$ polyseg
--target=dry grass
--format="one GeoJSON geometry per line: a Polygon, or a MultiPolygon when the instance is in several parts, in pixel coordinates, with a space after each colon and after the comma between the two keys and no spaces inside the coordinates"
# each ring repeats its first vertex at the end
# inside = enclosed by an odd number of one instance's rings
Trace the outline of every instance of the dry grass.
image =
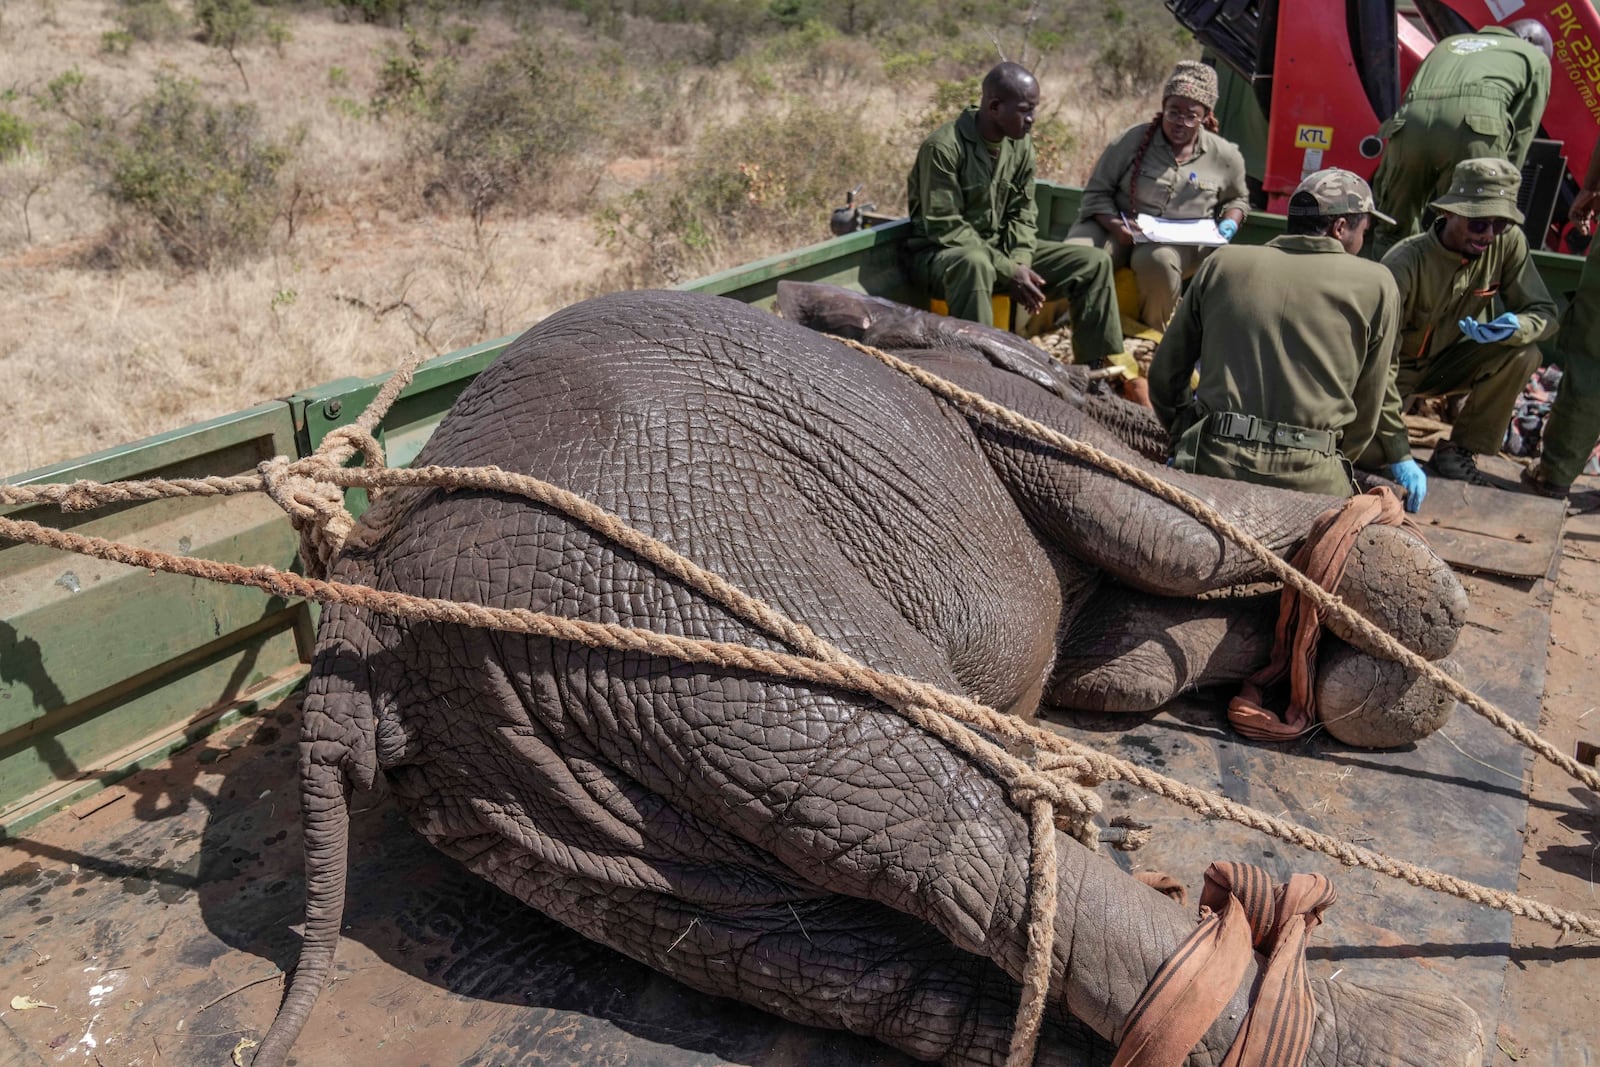
{"type": "MultiPolygon", "coordinates": [[[[620,41],[585,39],[575,16],[539,14],[541,35],[568,39],[576,49],[622,47],[656,102],[654,113],[628,117],[609,157],[575,164],[518,213],[497,213],[479,233],[465,217],[435,215],[423,203],[402,125],[369,121],[334,99],[364,103],[375,89],[381,50],[405,41],[397,29],[337,23],[326,10],[277,7],[294,32],[280,56],[263,44],[239,50],[251,89],[222,53],[188,39],[134,46],[125,57],[101,52],[101,35],[114,27],[112,0],[32,0],[0,8],[0,87],[26,95],[73,66],[105,86],[112,101],[130,102],[149,90],[155,71],[167,66],[199,81],[209,99],[253,101],[275,135],[301,125],[307,134],[295,172],[305,190],[293,236],[279,232],[270,256],[241,268],[183,275],[150,269],[106,271],[85,264],[112,217],[81,176],[38,154],[0,165],[0,300],[10,312],[0,325],[0,379],[6,383],[7,418],[0,420],[0,474],[27,470],[256,404],[331,378],[377,373],[417,350],[438,353],[520,330],[560,306],[600,291],[622,276],[597,239],[591,208],[603,199],[657,180],[693,149],[706,129],[767,107],[773,86],[751,83],[749,66],[705,67],[683,62],[698,29],[624,25],[620,41]],[[52,180],[30,198],[25,226],[21,198],[44,175],[52,180]]],[[[801,94],[818,109],[845,109],[888,138],[925,110],[929,86],[892,85],[864,68],[811,70],[798,63],[771,68],[779,92],[801,94]]],[[[1043,89],[1077,138],[1059,179],[1080,182],[1109,137],[1153,110],[1154,100],[1106,102],[1093,99],[1083,63],[1057,62],[1044,74],[1043,89]]],[[[508,45],[517,35],[511,19],[491,11],[477,20],[472,52],[508,45]]],[[[754,235],[718,266],[777,250],[754,235]]],[[[903,206],[903,188],[870,190],[880,207],[903,206]]],[[[862,66],[868,60],[854,47],[839,61],[862,66]]],[[[825,237],[826,210],[818,211],[816,237],[825,237]]],[[[856,179],[840,173],[840,193],[856,179]]]]}

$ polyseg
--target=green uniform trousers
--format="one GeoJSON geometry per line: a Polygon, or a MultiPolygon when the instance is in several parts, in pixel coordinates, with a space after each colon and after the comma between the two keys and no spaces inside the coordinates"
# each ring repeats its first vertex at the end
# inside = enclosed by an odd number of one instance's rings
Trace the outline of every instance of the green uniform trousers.
{"type": "MultiPolygon", "coordinates": [[[[1066,299],[1070,305],[1074,358],[1076,362],[1094,364],[1125,349],[1116,301],[1110,256],[1092,247],[1040,240],[1034,253],[1032,267],[1045,281],[1045,297],[1066,299]]],[[[955,247],[916,253],[913,259],[916,280],[933,296],[946,300],[951,316],[994,326],[990,295],[1009,287],[1010,278],[1000,279],[988,250],[955,247]]]]}
{"type": "Polygon", "coordinates": [[[1369,244],[1378,259],[1389,246],[1421,230],[1421,219],[1428,204],[1448,192],[1456,163],[1466,159],[1486,157],[1507,158],[1511,145],[1512,126],[1502,107],[1479,96],[1466,96],[1449,99],[1430,99],[1410,106],[1405,123],[1386,148],[1371,187],[1379,208],[1396,219],[1396,227],[1380,227],[1369,244]]]}
{"type": "MultiPolygon", "coordinates": [[[[1403,402],[1412,396],[1435,397],[1469,393],[1467,401],[1455,421],[1450,439],[1461,447],[1478,454],[1497,454],[1502,446],[1515,404],[1528,380],[1539,366],[1538,346],[1513,347],[1497,344],[1481,344],[1464,338],[1443,349],[1426,363],[1400,359],[1396,377],[1399,395],[1403,402]]],[[[1374,444],[1361,455],[1358,466],[1379,468],[1386,462],[1381,450],[1374,444]]]]}
{"type": "Polygon", "coordinates": [[[1541,474],[1552,486],[1569,486],[1577,477],[1600,436],[1600,235],[1590,244],[1577,291],[1561,320],[1556,346],[1561,352],[1563,377],[1543,435],[1543,449],[1540,462],[1541,474]]]}
{"type": "Polygon", "coordinates": [[[1066,241],[1072,244],[1087,244],[1107,251],[1116,269],[1131,268],[1137,280],[1140,306],[1136,317],[1145,325],[1157,330],[1165,330],[1175,311],[1181,295],[1183,282],[1193,275],[1212,249],[1189,245],[1145,243],[1127,246],[1114,239],[1097,221],[1091,219],[1077,222],[1068,233],[1066,241]]]}
{"type": "Polygon", "coordinates": [[[1339,453],[1328,454],[1306,449],[1220,437],[1207,431],[1191,429],[1190,433],[1198,433],[1192,466],[1182,458],[1175,463],[1176,467],[1203,475],[1304,492],[1343,497],[1353,496],[1356,490],[1347,461],[1339,453]]]}

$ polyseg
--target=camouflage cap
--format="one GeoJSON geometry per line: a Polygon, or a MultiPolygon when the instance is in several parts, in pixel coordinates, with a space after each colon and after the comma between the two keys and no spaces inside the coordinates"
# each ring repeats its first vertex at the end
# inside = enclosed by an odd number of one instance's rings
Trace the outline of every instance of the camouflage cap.
{"type": "Polygon", "coordinates": [[[1517,199],[1522,177],[1515,165],[1504,159],[1486,157],[1464,160],[1456,165],[1448,192],[1429,205],[1436,210],[1473,218],[1504,218],[1520,225],[1526,217],[1518,208],[1517,199]]]}
{"type": "Polygon", "coordinates": [[[1177,96],[1193,100],[1210,109],[1214,108],[1218,97],[1218,80],[1216,71],[1211,65],[1195,60],[1182,60],[1177,63],[1162,92],[1163,101],[1172,96],[1177,96]]]}
{"type": "Polygon", "coordinates": [[[1395,225],[1395,219],[1377,210],[1371,190],[1366,181],[1352,172],[1337,168],[1327,168],[1315,172],[1303,179],[1290,198],[1288,214],[1303,216],[1327,216],[1366,213],[1390,225],[1395,225]]]}

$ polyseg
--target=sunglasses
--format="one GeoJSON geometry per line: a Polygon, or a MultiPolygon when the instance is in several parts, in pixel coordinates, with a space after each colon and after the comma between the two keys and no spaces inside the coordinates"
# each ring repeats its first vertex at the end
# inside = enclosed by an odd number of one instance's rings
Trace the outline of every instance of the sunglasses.
{"type": "Polygon", "coordinates": [[[1481,235],[1487,233],[1491,233],[1497,236],[1509,227],[1509,220],[1500,218],[1492,219],[1471,219],[1466,221],[1466,227],[1469,232],[1475,235],[1481,235]]]}

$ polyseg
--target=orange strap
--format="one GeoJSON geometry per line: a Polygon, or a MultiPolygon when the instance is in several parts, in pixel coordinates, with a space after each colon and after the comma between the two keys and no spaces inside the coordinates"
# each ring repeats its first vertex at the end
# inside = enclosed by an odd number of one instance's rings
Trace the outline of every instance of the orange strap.
{"type": "Polygon", "coordinates": [[[1294,874],[1287,884],[1275,886],[1269,874],[1256,866],[1234,863],[1212,863],[1206,872],[1198,927],[1157,972],[1123,1024],[1122,1038],[1111,1067],[1180,1067],[1233,996],[1256,950],[1269,956],[1255,998],[1221,1067],[1301,1067],[1310,1046],[1316,1012],[1306,977],[1304,953],[1310,930],[1320,923],[1322,912],[1336,900],[1330,881],[1320,875],[1294,874]]]}
{"type": "MultiPolygon", "coordinates": [[[[1282,593],[1272,655],[1269,663],[1243,683],[1240,693],[1230,703],[1227,717],[1237,731],[1250,739],[1265,741],[1285,741],[1303,734],[1317,721],[1314,688],[1317,649],[1322,629],[1320,612],[1296,590],[1286,585],[1282,593]],[[1290,704],[1281,718],[1265,706],[1263,692],[1283,679],[1286,672],[1290,680],[1290,704]]],[[[1399,525],[1406,521],[1402,505],[1390,490],[1380,486],[1318,516],[1304,544],[1291,560],[1292,565],[1331,593],[1339,585],[1356,538],[1370,524],[1399,525]]]]}

